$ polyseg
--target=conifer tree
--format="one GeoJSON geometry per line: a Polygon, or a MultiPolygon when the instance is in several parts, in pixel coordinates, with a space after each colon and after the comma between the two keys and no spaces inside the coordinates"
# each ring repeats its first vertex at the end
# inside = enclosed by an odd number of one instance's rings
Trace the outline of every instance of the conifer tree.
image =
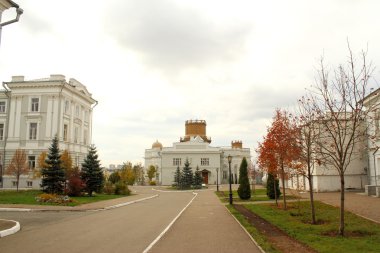
{"type": "Polygon", "coordinates": [[[89,151],[82,165],[82,170],[81,177],[86,186],[85,185],[85,190],[88,194],[90,197],[94,191],[96,192],[100,192],[103,186],[104,180],[102,167],[101,169],[100,165],[100,161],[98,159],[98,157],[96,149],[94,145],[90,145],[89,151]]]}
{"type": "Polygon", "coordinates": [[[251,195],[250,184],[249,185],[248,172],[248,166],[246,158],[244,157],[241,163],[239,173],[239,181],[238,194],[240,198],[241,199],[245,200],[246,199],[250,199],[251,195]]]}
{"type": "Polygon", "coordinates": [[[275,199],[277,200],[281,194],[279,185],[279,181],[277,178],[276,179],[272,173],[268,173],[267,186],[267,196],[271,199],[275,199]]]}
{"type": "Polygon", "coordinates": [[[181,188],[181,172],[179,167],[178,165],[174,175],[174,182],[175,186],[177,189],[181,188]]]}
{"type": "Polygon", "coordinates": [[[60,153],[58,145],[58,140],[57,136],[55,136],[49,149],[46,161],[46,168],[42,168],[41,173],[42,179],[41,183],[41,187],[44,192],[55,194],[60,194],[64,191],[65,176],[64,171],[61,167],[60,153]]]}
{"type": "Polygon", "coordinates": [[[185,164],[185,167],[183,167],[181,178],[181,188],[183,189],[187,189],[191,188],[193,181],[193,173],[191,167],[189,166],[190,164],[187,158],[185,164]]]}
{"type": "Polygon", "coordinates": [[[202,184],[203,180],[201,173],[199,170],[198,165],[194,174],[193,183],[193,188],[197,189],[201,189],[202,188],[202,184]]]}

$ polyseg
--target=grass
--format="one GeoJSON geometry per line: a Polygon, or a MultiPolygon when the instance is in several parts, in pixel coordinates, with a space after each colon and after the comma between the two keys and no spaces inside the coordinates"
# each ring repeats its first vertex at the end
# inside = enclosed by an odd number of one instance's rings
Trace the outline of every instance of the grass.
{"type": "MultiPolygon", "coordinates": [[[[266,194],[266,189],[265,189],[259,188],[261,189],[255,189],[255,192],[251,191],[251,198],[247,200],[243,200],[239,198],[237,191],[238,190],[233,190],[232,193],[233,201],[236,202],[248,202],[265,201],[269,201],[273,200],[269,198],[266,194]]],[[[229,202],[229,191],[218,191],[220,192],[216,192],[217,196],[219,197],[221,201],[225,203],[229,202]]],[[[286,199],[296,199],[297,197],[293,195],[292,195],[287,192],[286,197],[286,199]]],[[[279,201],[282,200],[282,195],[279,199],[279,201]]]]}
{"type": "Polygon", "coordinates": [[[316,208],[317,218],[321,225],[310,225],[310,202],[301,202],[300,203],[288,203],[289,208],[285,211],[272,204],[265,204],[255,205],[249,204],[243,205],[276,226],[280,228],[294,238],[306,244],[319,252],[343,252],[347,253],[362,252],[380,252],[380,225],[355,215],[349,212],[345,213],[346,224],[345,228],[346,236],[344,237],[336,236],[339,226],[339,209],[319,202],[315,202],[316,208]],[[298,204],[301,206],[297,210],[298,204]]]}
{"type": "Polygon", "coordinates": [[[236,210],[233,206],[229,205],[227,205],[228,210],[234,215],[236,219],[240,222],[248,232],[266,253],[279,253],[279,251],[274,248],[271,244],[271,243],[267,241],[266,237],[261,234],[258,230],[247,221],[245,217],[236,210]]]}
{"type": "MultiPolygon", "coordinates": [[[[36,190],[22,190],[18,191],[10,190],[5,190],[0,192],[0,204],[14,204],[37,205],[55,205],[51,203],[42,203],[44,204],[38,203],[34,198],[43,192],[36,190]]],[[[68,206],[74,206],[106,200],[118,198],[126,196],[122,195],[116,195],[98,194],[94,194],[93,197],[84,196],[80,197],[69,197],[74,200],[70,204],[69,202],[68,206]]]]}

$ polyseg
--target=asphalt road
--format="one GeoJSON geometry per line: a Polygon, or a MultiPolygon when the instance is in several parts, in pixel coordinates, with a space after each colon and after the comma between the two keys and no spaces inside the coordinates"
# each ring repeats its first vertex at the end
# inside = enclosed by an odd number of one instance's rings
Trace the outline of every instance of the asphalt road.
{"type": "Polygon", "coordinates": [[[16,220],[20,222],[22,227],[21,231],[11,236],[5,237],[0,239],[0,252],[8,252],[6,253],[19,252],[37,253],[84,252],[143,252],[156,238],[191,200],[195,196],[190,192],[184,192],[178,193],[177,192],[160,194],[159,197],[115,209],[104,211],[70,212],[65,211],[57,212],[0,212],[0,218],[6,219],[16,220]]]}

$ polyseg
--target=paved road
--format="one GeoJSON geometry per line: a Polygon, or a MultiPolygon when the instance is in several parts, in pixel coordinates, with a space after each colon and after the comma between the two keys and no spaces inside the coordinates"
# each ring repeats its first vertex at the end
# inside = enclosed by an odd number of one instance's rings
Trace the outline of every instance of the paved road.
{"type": "Polygon", "coordinates": [[[0,213],[0,217],[10,219],[18,220],[22,225],[22,230],[14,235],[0,239],[0,251],[9,253],[16,252],[42,253],[47,252],[82,252],[143,252],[146,247],[156,238],[181,210],[187,205],[194,195],[190,192],[184,193],[165,193],[156,198],[111,210],[94,212],[29,212],[25,213],[15,212],[4,212],[0,213]]]}

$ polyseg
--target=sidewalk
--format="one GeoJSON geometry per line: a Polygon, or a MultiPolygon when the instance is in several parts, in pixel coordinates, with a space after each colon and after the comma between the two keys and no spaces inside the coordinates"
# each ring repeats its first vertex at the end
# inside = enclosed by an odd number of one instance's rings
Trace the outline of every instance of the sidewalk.
{"type": "MultiPolygon", "coordinates": [[[[358,215],[375,222],[380,223],[380,198],[368,196],[363,193],[353,192],[345,192],[345,210],[347,210],[358,215]]],[[[338,207],[340,206],[340,192],[328,192],[324,193],[314,193],[314,199],[319,200],[325,203],[338,207]]],[[[306,198],[309,199],[309,192],[301,194],[302,198],[306,198]]]]}
{"type": "Polygon", "coordinates": [[[212,190],[206,191],[199,191],[197,196],[192,203],[184,212],[163,237],[152,248],[149,252],[158,253],[177,252],[175,253],[188,252],[201,252],[205,253],[210,252],[243,253],[247,252],[254,253],[261,253],[260,249],[256,246],[253,240],[247,234],[219,200],[212,190]]]}

